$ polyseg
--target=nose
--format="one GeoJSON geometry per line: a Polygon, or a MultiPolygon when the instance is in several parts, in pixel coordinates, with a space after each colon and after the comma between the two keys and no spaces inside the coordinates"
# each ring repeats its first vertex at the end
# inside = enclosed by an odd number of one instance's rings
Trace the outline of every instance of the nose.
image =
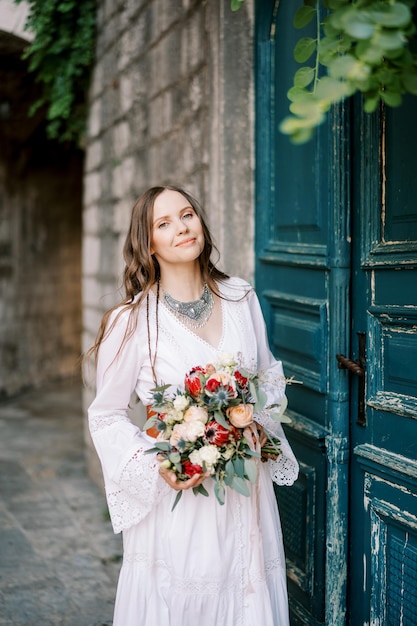
{"type": "Polygon", "coordinates": [[[188,231],[188,226],[186,222],[183,219],[179,218],[177,224],[177,230],[178,234],[180,234],[188,231]]]}

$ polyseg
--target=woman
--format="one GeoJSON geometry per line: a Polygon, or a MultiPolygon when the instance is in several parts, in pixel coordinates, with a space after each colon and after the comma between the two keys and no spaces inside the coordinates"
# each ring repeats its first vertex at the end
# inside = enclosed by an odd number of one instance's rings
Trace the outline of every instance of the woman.
{"type": "Polygon", "coordinates": [[[275,361],[268,347],[264,321],[256,295],[248,283],[221,273],[210,260],[213,244],[198,203],[186,191],[170,186],[152,188],[143,194],[135,204],[124,249],[125,267],[124,275],[125,299],[105,315],[92,353],[97,357],[97,395],[89,410],[90,430],[102,465],[110,514],[115,532],[123,531],[124,555],[116,599],[114,626],[257,626],[289,626],[283,546],[279,518],[271,478],[279,484],[292,484],[297,477],[298,466],[279,423],[273,421],[266,410],[254,417],[259,425],[261,446],[267,438],[262,426],[278,436],[282,443],[282,452],[276,460],[259,464],[258,479],[248,498],[228,488],[224,506],[218,503],[213,492],[214,481],[203,472],[183,482],[178,481],[173,471],[161,468],[154,453],[144,454],[156,441],[132,424],[127,415],[130,396],[134,391],[145,406],[150,405],[151,391],[156,384],[169,383],[175,389],[183,384],[185,374],[195,366],[214,361],[219,351],[240,355],[241,365],[255,374],[259,373],[269,404],[279,404],[284,397],[285,383],[280,362],[275,361]],[[195,496],[192,489],[202,483],[209,493],[209,497],[195,496]],[[179,489],[183,492],[178,505],[171,510],[179,489]]]}

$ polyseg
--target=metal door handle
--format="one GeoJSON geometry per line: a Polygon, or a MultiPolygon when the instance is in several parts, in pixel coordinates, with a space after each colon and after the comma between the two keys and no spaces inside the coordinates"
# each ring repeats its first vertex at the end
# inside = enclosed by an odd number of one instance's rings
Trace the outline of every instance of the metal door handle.
{"type": "Polygon", "coordinates": [[[338,362],[338,369],[347,369],[353,373],[358,376],[364,376],[365,371],[361,364],[360,360],[353,361],[345,356],[341,354],[336,354],[336,358],[338,362]]]}
{"type": "Polygon", "coordinates": [[[336,357],[339,369],[346,369],[359,377],[358,384],[358,413],[357,424],[361,426],[366,426],[365,388],[366,360],[366,333],[362,332],[358,332],[359,348],[359,358],[355,361],[348,358],[342,354],[337,354],[336,357]]]}

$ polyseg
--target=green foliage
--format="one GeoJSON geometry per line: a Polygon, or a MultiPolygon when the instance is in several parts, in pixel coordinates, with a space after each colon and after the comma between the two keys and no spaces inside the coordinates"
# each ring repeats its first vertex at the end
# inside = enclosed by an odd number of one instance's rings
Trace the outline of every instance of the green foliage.
{"type": "Polygon", "coordinates": [[[303,37],[297,42],[294,52],[294,59],[302,65],[295,74],[293,85],[287,95],[291,103],[289,107],[291,114],[280,123],[280,131],[288,135],[293,143],[304,143],[311,139],[317,126],[323,123],[331,106],[358,92],[363,95],[364,110],[369,113],[374,112],[381,102],[390,107],[401,106],[403,95],[407,93],[417,95],[417,50],[415,18],[413,14],[417,0],[304,0],[303,5],[296,12],[294,18],[294,28],[301,29],[315,22],[316,37],[303,37]]]}
{"type": "Polygon", "coordinates": [[[236,11],[240,9],[244,2],[244,0],[231,0],[231,9],[232,11],[236,11]]]}
{"type": "MultiPolygon", "coordinates": [[[[95,0],[28,0],[30,11],[25,28],[34,32],[34,39],[25,52],[23,57],[29,59],[29,70],[35,73],[37,81],[43,84],[40,98],[31,106],[31,116],[41,107],[46,107],[47,132],[49,137],[65,141],[79,140],[84,132],[87,110],[86,97],[89,81],[90,71],[94,58],[96,14],[95,0]]],[[[14,0],[18,3],[22,0],[14,0]]]]}

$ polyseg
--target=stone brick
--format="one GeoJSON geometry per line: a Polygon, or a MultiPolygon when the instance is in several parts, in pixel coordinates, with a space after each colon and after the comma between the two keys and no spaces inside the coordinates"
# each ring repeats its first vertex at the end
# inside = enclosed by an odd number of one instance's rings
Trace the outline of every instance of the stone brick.
{"type": "Polygon", "coordinates": [[[125,74],[120,77],[120,112],[125,114],[132,108],[134,93],[133,95],[132,81],[129,75],[125,74]]]}
{"type": "Polygon", "coordinates": [[[184,35],[181,41],[181,67],[183,75],[187,75],[197,67],[205,62],[205,56],[207,51],[206,46],[205,17],[204,6],[200,6],[196,11],[191,14],[184,27],[184,35]]]}
{"type": "Polygon", "coordinates": [[[94,172],[86,174],[84,181],[84,205],[88,206],[98,201],[101,195],[101,172],[94,172]]]}
{"type": "Polygon", "coordinates": [[[90,235],[85,235],[83,242],[83,266],[85,275],[93,275],[97,274],[100,268],[100,255],[101,241],[99,237],[90,235]]]}
{"type": "Polygon", "coordinates": [[[88,126],[88,137],[92,138],[96,137],[99,133],[102,127],[101,112],[102,114],[102,105],[101,100],[96,99],[92,104],[89,111],[88,126]]]}
{"type": "Polygon", "coordinates": [[[89,307],[93,308],[97,306],[102,296],[102,286],[96,275],[90,276],[84,276],[82,283],[83,302],[85,307],[89,307]]]}
{"type": "Polygon", "coordinates": [[[163,89],[179,80],[181,76],[181,45],[182,25],[177,25],[165,35],[158,44],[158,47],[160,51],[159,62],[159,88],[163,89]]]}
{"type": "Polygon", "coordinates": [[[103,157],[102,144],[100,140],[90,142],[86,156],[85,169],[86,173],[96,169],[101,165],[103,157]]]}
{"type": "Polygon", "coordinates": [[[125,198],[116,203],[114,209],[114,229],[116,233],[121,233],[125,236],[129,227],[131,213],[134,202],[133,195],[132,198],[125,198]]]}
{"type": "Polygon", "coordinates": [[[130,34],[129,52],[133,59],[147,50],[153,37],[153,14],[152,7],[149,5],[142,10],[133,22],[131,27],[130,34]]]}
{"type": "Polygon", "coordinates": [[[128,122],[124,120],[117,124],[114,128],[112,132],[113,136],[113,151],[115,159],[120,159],[126,152],[130,144],[131,139],[131,135],[129,126],[128,122]]]}

